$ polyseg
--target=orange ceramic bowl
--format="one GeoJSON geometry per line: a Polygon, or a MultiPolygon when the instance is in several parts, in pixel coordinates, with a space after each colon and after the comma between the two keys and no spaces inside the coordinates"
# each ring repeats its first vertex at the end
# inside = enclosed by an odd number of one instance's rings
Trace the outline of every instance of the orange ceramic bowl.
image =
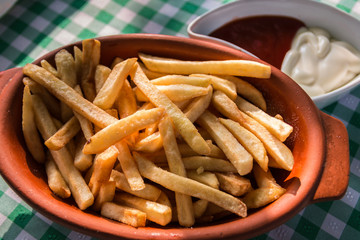
{"type": "MultiPolygon", "coordinates": [[[[272,68],[271,79],[265,80],[248,78],[246,79],[262,91],[267,102],[270,115],[280,113],[286,121],[294,127],[294,131],[286,142],[293,152],[295,160],[294,168],[291,173],[280,171],[273,172],[279,183],[287,189],[286,193],[276,201],[261,209],[254,211],[249,211],[249,216],[242,219],[236,216],[232,216],[206,224],[199,224],[191,228],[183,228],[177,225],[171,225],[164,227],[152,224],[146,227],[134,228],[118,222],[101,217],[90,210],[82,211],[78,209],[73,201],[60,199],[51,192],[47,185],[44,167],[36,163],[31,157],[25,146],[21,128],[21,103],[23,87],[22,80],[23,76],[21,67],[0,73],[0,121],[0,170],[3,177],[19,196],[23,198],[28,204],[45,216],[54,221],[67,227],[86,234],[105,239],[208,239],[212,238],[217,239],[235,236],[239,239],[252,237],[268,231],[287,221],[306,206],[316,201],[340,198],[345,192],[348,184],[349,164],[349,148],[346,128],[341,122],[319,111],[311,100],[298,85],[277,69],[272,68]]],[[[101,62],[106,65],[111,63],[114,57],[128,58],[136,56],[140,52],[167,57],[196,60],[250,59],[256,61],[261,61],[234,49],[198,40],[171,36],[142,34],[111,36],[99,38],[101,42],[101,62]]],[[[34,61],[38,65],[43,58],[52,63],[58,49],[34,61]]],[[[63,47],[71,52],[75,44],[81,47],[81,42],[63,47]]]]}

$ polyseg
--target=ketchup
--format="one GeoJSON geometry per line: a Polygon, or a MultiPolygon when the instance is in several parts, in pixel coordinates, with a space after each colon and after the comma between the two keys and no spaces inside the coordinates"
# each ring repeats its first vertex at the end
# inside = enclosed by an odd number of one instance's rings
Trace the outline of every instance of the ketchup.
{"type": "Polygon", "coordinates": [[[291,47],[291,43],[298,29],[306,25],[302,22],[294,18],[281,16],[258,16],[254,17],[251,17],[234,20],[219,28],[210,34],[210,36],[216,37],[227,41],[247,50],[263,60],[280,69],[284,57],[286,53],[291,47]]]}

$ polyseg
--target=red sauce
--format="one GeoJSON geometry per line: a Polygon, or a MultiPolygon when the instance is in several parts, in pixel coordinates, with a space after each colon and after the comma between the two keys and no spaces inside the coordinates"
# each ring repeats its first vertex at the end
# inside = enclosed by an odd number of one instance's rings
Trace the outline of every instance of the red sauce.
{"type": "Polygon", "coordinates": [[[249,17],[235,20],[221,27],[210,34],[210,36],[216,37],[225,40],[245,49],[252,53],[261,59],[269,63],[278,68],[281,68],[282,61],[286,53],[291,48],[291,43],[298,29],[306,25],[302,22],[294,18],[279,16],[257,16],[255,17],[249,17]]]}

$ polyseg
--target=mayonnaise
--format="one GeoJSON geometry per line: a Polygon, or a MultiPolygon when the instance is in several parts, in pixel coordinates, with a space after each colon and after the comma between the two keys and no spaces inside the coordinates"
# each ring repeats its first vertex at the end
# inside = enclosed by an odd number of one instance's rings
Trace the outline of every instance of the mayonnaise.
{"type": "Polygon", "coordinates": [[[320,95],[329,92],[342,86],[356,77],[360,72],[360,52],[348,43],[332,39],[328,32],[319,28],[308,28],[302,27],[297,33],[293,40],[291,48],[285,56],[282,65],[281,70],[293,79],[312,97],[320,95]]]}

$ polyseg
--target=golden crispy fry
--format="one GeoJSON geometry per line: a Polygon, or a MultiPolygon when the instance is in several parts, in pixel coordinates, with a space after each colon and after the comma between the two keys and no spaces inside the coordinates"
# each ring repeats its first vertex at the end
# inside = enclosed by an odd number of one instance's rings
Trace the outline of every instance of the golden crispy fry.
{"type": "Polygon", "coordinates": [[[111,73],[111,69],[103,65],[100,64],[96,66],[95,74],[94,78],[96,94],[98,94],[100,90],[104,84],[106,80],[110,74],[111,73]]]}
{"type": "Polygon", "coordinates": [[[50,154],[49,154],[45,163],[45,169],[46,171],[48,184],[50,189],[58,196],[62,198],[67,198],[71,196],[71,193],[69,188],[61,174],[56,165],[53,159],[50,154]]]}
{"type": "Polygon", "coordinates": [[[113,169],[111,173],[110,180],[117,182],[116,183],[116,187],[121,190],[129,193],[139,197],[153,201],[157,201],[157,200],[160,196],[162,191],[158,188],[152,185],[145,183],[145,187],[141,190],[137,190],[135,191],[131,190],[130,186],[124,174],[118,171],[114,170],[113,169]]]}
{"type": "Polygon", "coordinates": [[[172,212],[171,208],[165,205],[152,201],[144,199],[125,193],[120,193],[115,195],[114,200],[114,201],[128,206],[137,209],[146,213],[146,218],[149,220],[159,224],[163,226],[167,225],[171,220],[172,216],[172,212]]]}
{"type": "Polygon", "coordinates": [[[254,104],[258,107],[264,111],[266,111],[267,107],[266,102],[261,92],[252,85],[244,80],[240,78],[234,76],[228,75],[220,75],[219,77],[226,79],[234,83],[236,87],[237,93],[254,104]]]}
{"type": "Polygon", "coordinates": [[[98,211],[100,210],[102,205],[106,202],[110,202],[114,199],[115,193],[116,185],[114,181],[103,182],[100,188],[99,193],[95,200],[93,207],[92,205],[93,210],[98,211]]]}
{"type": "Polygon", "coordinates": [[[253,163],[253,158],[251,155],[236,139],[219,121],[213,114],[206,110],[200,117],[197,121],[200,125],[208,131],[214,140],[238,171],[239,175],[245,175],[249,173],[252,169],[253,163]]]}
{"type": "Polygon", "coordinates": [[[134,151],[133,155],[138,165],[140,173],[145,177],[161,185],[170,190],[193,196],[198,198],[207,200],[224,208],[242,217],[246,217],[247,211],[245,204],[240,200],[230,195],[193,180],[174,174],[155,166],[155,164],[143,157],[134,151]]]}
{"type": "Polygon", "coordinates": [[[256,182],[259,188],[260,187],[276,187],[281,188],[281,187],[276,181],[273,177],[270,171],[271,170],[265,171],[258,166],[259,165],[254,165],[254,167],[253,171],[256,182]]]}
{"type": "Polygon", "coordinates": [[[240,123],[243,126],[250,131],[262,141],[267,151],[275,160],[280,165],[287,170],[291,170],[293,167],[294,161],[292,153],[290,149],[284,144],[274,136],[264,127],[259,123],[238,109],[235,103],[224,94],[219,91],[214,93],[212,102],[216,109],[224,115],[229,118],[240,123]]]}
{"type": "Polygon", "coordinates": [[[152,71],[164,73],[177,74],[185,74],[185,75],[198,73],[203,74],[224,74],[240,76],[262,78],[269,78],[271,74],[271,70],[270,66],[259,63],[254,61],[244,60],[233,60],[211,61],[185,61],[174,59],[151,56],[143,53],[139,53],[140,58],[148,69],[152,71]]]}
{"type": "Polygon", "coordinates": [[[86,154],[90,154],[99,153],[119,141],[135,132],[140,130],[153,123],[157,121],[162,117],[163,113],[163,109],[159,108],[154,108],[154,109],[138,111],[135,113],[112,124],[93,135],[84,147],[83,152],[86,154]]]}
{"type": "Polygon", "coordinates": [[[232,195],[237,196],[241,196],[251,190],[251,184],[249,179],[240,176],[232,173],[222,173],[216,172],[218,173],[215,173],[218,180],[220,184],[220,189],[224,190],[224,191],[229,193],[232,195]]]}
{"type": "Polygon", "coordinates": [[[133,91],[128,80],[125,79],[117,100],[116,104],[120,118],[124,118],[136,112],[137,110],[137,105],[135,96],[133,91]]]}
{"type": "Polygon", "coordinates": [[[263,143],[253,134],[245,128],[240,125],[239,123],[229,119],[220,118],[220,122],[227,128],[244,147],[253,156],[255,160],[264,170],[268,170],[268,158],[266,150],[263,143]]]}
{"type": "Polygon", "coordinates": [[[142,71],[140,67],[137,67],[135,75],[133,81],[142,92],[149,98],[152,103],[158,107],[161,107],[165,109],[165,111],[172,120],[176,129],[193,150],[200,154],[208,154],[210,151],[210,149],[205,141],[198,132],[195,126],[191,122],[183,113],[166,95],[162,93],[153,85],[150,82],[142,71]]]}
{"type": "Polygon", "coordinates": [[[77,137],[76,146],[74,158],[74,164],[77,169],[79,169],[79,171],[83,172],[90,168],[91,167],[93,163],[93,155],[83,153],[82,150],[86,142],[86,139],[82,136],[81,135],[78,139],[77,137]]]}
{"type": "Polygon", "coordinates": [[[63,49],[56,53],[55,58],[56,67],[58,74],[59,78],[71,87],[73,87],[78,84],[77,83],[76,69],[75,62],[73,57],[67,50],[63,49]]]}
{"type": "Polygon", "coordinates": [[[190,157],[182,158],[185,168],[190,170],[191,169],[195,170],[201,167],[205,170],[208,171],[227,172],[231,172],[236,173],[237,169],[232,165],[230,161],[211,157],[205,156],[194,156],[190,157]]]}
{"type": "Polygon", "coordinates": [[[197,98],[188,105],[184,111],[185,116],[192,122],[195,122],[202,114],[208,107],[211,101],[213,90],[211,86],[209,86],[207,87],[208,93],[205,95],[197,98]]]}
{"type": "Polygon", "coordinates": [[[219,189],[219,182],[215,174],[210,172],[203,172],[199,173],[195,170],[188,170],[187,172],[187,176],[188,178],[199,182],[207,185],[213,188],[218,189],[219,189]]]}
{"type": "Polygon", "coordinates": [[[136,151],[147,152],[155,152],[159,150],[163,147],[163,140],[159,132],[156,132],[142,139],[139,139],[132,148],[132,149],[136,151]]]}
{"type": "MultiPolygon", "coordinates": [[[[213,144],[211,140],[206,140],[211,150],[211,152],[207,155],[208,157],[219,158],[226,158],[225,154],[223,152],[220,148],[213,144]]],[[[198,156],[198,154],[194,151],[185,143],[179,143],[178,146],[182,157],[184,158],[194,156],[198,156]]]]}
{"type": "Polygon", "coordinates": [[[129,225],[135,227],[144,227],[146,223],[146,213],[143,212],[139,210],[123,206],[110,202],[106,202],[102,205],[101,210],[101,215],[106,217],[129,225]]]}
{"type": "Polygon", "coordinates": [[[125,141],[121,141],[115,144],[115,145],[119,151],[118,158],[122,170],[126,178],[131,189],[131,190],[136,191],[141,190],[145,188],[145,185],[143,180],[139,172],[136,164],[125,141]]]}
{"type": "Polygon", "coordinates": [[[42,67],[54,75],[54,76],[59,77],[58,72],[49,62],[45,60],[41,60],[40,64],[41,64],[42,67]]]}
{"type": "Polygon", "coordinates": [[[244,99],[240,97],[237,97],[235,101],[236,104],[240,110],[241,110],[256,120],[266,128],[268,129],[268,131],[278,138],[282,142],[286,140],[288,136],[292,133],[293,129],[293,127],[292,126],[277,118],[271,116],[265,112],[248,102],[244,99]]]}
{"type": "Polygon", "coordinates": [[[266,187],[262,187],[249,192],[250,193],[246,194],[243,200],[248,208],[258,208],[266,205],[276,200],[282,195],[284,194],[286,190],[282,188],[266,187]]]}
{"type": "Polygon", "coordinates": [[[83,54],[79,47],[75,46],[74,47],[73,49],[74,53],[75,68],[76,70],[77,82],[79,83],[81,79],[82,73],[83,54]]]}
{"type": "Polygon", "coordinates": [[[141,67],[143,71],[148,78],[149,79],[154,79],[165,76],[167,75],[163,73],[161,73],[151,71],[148,69],[146,67],[142,62],[140,62],[138,63],[140,67],[141,67]]]}
{"type": "Polygon", "coordinates": [[[80,81],[80,85],[83,91],[84,91],[84,95],[88,100],[92,102],[96,96],[94,78],[96,67],[99,63],[100,59],[100,41],[93,39],[87,39],[82,41],[82,72],[80,81]]]}
{"type": "Polygon", "coordinates": [[[221,78],[213,75],[199,74],[193,74],[189,76],[205,77],[209,78],[214,90],[218,90],[224,92],[227,96],[233,100],[235,100],[237,96],[236,85],[232,82],[226,79],[221,78]]]}
{"type": "Polygon", "coordinates": [[[109,181],[111,173],[115,163],[117,156],[119,152],[116,147],[112,146],[96,156],[94,160],[94,166],[92,174],[88,185],[89,185],[90,188],[95,198],[98,194],[102,183],[109,181]]]}
{"type": "MultiPolygon", "coordinates": [[[[187,176],[187,174],[181,158],[180,152],[177,145],[176,139],[176,135],[174,131],[173,125],[169,117],[165,116],[159,123],[159,128],[160,134],[163,140],[163,145],[170,171],[180,176],[185,177],[187,176]]],[[[192,200],[190,196],[181,193],[175,192],[176,205],[177,209],[177,213],[179,224],[182,226],[188,227],[192,226],[195,222],[192,200]]]]}
{"type": "Polygon", "coordinates": [[[22,117],[22,129],[26,145],[31,154],[36,161],[40,163],[45,163],[45,153],[43,147],[42,140],[38,132],[34,119],[34,113],[32,99],[30,91],[29,86],[25,86],[23,94],[22,117]]]}
{"type": "Polygon", "coordinates": [[[63,125],[55,134],[45,141],[45,144],[49,149],[54,150],[58,150],[65,146],[80,130],[80,125],[78,119],[74,116],[63,125]]]}
{"type": "MultiPolygon", "coordinates": [[[[59,170],[67,183],[74,198],[79,208],[83,210],[87,208],[92,205],[94,201],[94,197],[86,183],[80,173],[76,168],[73,163],[73,159],[69,152],[65,147],[57,151],[50,150],[52,156],[59,170]]],[[[52,136],[56,132],[56,128],[52,120],[50,115],[41,99],[38,96],[34,95],[32,97],[35,115],[35,120],[38,128],[41,134],[45,140],[52,136]]]]}
{"type": "Polygon", "coordinates": [[[174,75],[167,75],[151,80],[151,83],[155,85],[166,85],[183,84],[192,85],[202,87],[208,87],[210,83],[210,79],[206,76],[205,77],[199,76],[192,76],[174,75]]]}
{"type": "MultiPolygon", "coordinates": [[[[78,113],[75,111],[73,111],[74,115],[78,120],[83,133],[86,140],[89,140],[92,135],[93,137],[94,133],[94,128],[91,122],[83,116],[78,113]]],[[[82,93],[79,85],[78,85],[73,88],[77,91],[82,97],[82,93]]]]}
{"type": "Polygon", "coordinates": [[[133,65],[137,59],[135,58],[131,58],[119,63],[114,67],[103,85],[93,101],[93,103],[103,109],[108,109],[112,107],[116,100],[118,96],[123,84],[131,69],[133,65]]]}

